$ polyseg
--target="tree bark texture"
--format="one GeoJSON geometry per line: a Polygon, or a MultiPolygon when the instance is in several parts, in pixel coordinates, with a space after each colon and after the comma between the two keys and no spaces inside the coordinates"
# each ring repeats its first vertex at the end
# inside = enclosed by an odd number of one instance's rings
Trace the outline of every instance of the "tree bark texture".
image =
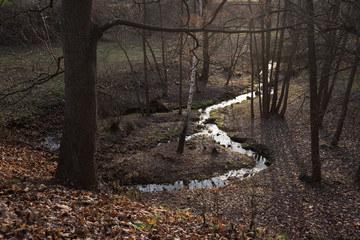
{"type": "Polygon", "coordinates": [[[91,18],[92,10],[92,0],[63,0],[62,4],[63,8],[62,36],[64,61],[66,71],[65,74],[65,114],[63,132],[61,141],[59,162],[55,178],[62,182],[67,182],[77,187],[87,189],[93,189],[97,187],[95,157],[97,121],[96,80],[96,56],[97,42],[101,35],[98,26],[92,22],[91,18]]]}

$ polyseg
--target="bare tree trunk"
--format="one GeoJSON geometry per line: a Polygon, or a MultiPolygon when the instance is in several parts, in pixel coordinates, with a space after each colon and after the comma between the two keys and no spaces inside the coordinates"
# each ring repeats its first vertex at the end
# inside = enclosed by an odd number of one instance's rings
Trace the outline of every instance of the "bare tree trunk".
{"type": "MultiPolygon", "coordinates": [[[[146,45],[147,45],[149,49],[151,54],[154,61],[155,68],[160,80],[162,87],[163,91],[164,90],[163,85],[165,84],[164,81],[165,81],[162,75],[162,71],[161,70],[160,65],[157,60],[156,57],[156,56],[149,42],[146,38],[145,36],[146,45]]],[[[149,63],[150,65],[150,60],[149,63]]]]}
{"type": "MultiPolygon", "coordinates": [[[[254,64],[253,43],[253,33],[250,33],[250,53],[251,71],[251,118],[253,119],[255,115],[254,112],[254,83],[255,85],[254,77],[255,73],[254,64]]],[[[249,29],[250,31],[253,30],[254,26],[254,20],[252,14],[253,14],[251,4],[251,0],[248,0],[248,4],[249,10],[251,14],[251,18],[249,22],[249,29]]],[[[256,46],[256,42],[255,33],[254,35],[254,40],[256,46]]],[[[257,74],[259,74],[259,66],[257,69],[257,74]]]]}
{"type": "Polygon", "coordinates": [[[203,65],[201,74],[199,80],[204,82],[205,87],[206,86],[208,81],[209,75],[210,64],[209,45],[209,33],[206,31],[204,31],[203,34],[203,49],[202,47],[203,53],[203,65]]]}
{"type": "MultiPolygon", "coordinates": [[[[268,67],[270,51],[270,37],[269,33],[262,32],[261,35],[261,48],[262,54],[261,52],[262,60],[261,58],[262,66],[262,84],[263,82],[262,89],[263,89],[262,94],[262,117],[266,119],[269,117],[269,88],[268,83],[269,71],[268,67]]],[[[262,7],[261,5],[263,15],[260,20],[260,28],[261,30],[265,30],[265,26],[268,27],[268,23],[269,19],[265,20],[268,16],[268,0],[265,2],[267,3],[262,3],[262,7]]]]}
{"type": "MultiPolygon", "coordinates": [[[[320,77],[319,96],[318,95],[319,107],[319,122],[321,128],[322,126],[324,117],[326,113],[328,103],[330,99],[329,90],[330,72],[333,67],[332,65],[337,53],[337,40],[336,42],[337,35],[337,31],[330,31],[329,33],[325,33],[327,47],[325,49],[326,53],[320,77]]],[[[339,16],[339,8],[340,2],[338,2],[333,5],[331,12],[330,22],[335,21],[339,16]]]]}
{"type": "Polygon", "coordinates": [[[308,13],[307,33],[308,55],[309,80],[310,94],[310,113],[311,135],[311,153],[312,171],[312,175],[311,177],[313,182],[321,181],[321,165],[319,149],[319,113],[317,85],[317,74],[316,57],[315,50],[316,52],[315,42],[314,23],[312,19],[314,15],[313,0],[306,0],[306,9],[308,13]]]}
{"type": "Polygon", "coordinates": [[[258,86],[259,100],[259,109],[260,117],[262,117],[262,106],[261,101],[262,103],[261,90],[261,82],[260,69],[260,65],[258,49],[257,39],[255,33],[254,35],[254,40],[255,50],[256,62],[257,70],[258,82],[259,88],[258,86]]]}
{"type": "MultiPolygon", "coordinates": [[[[345,93],[344,97],[341,111],[339,119],[337,125],[336,130],[332,138],[331,143],[332,146],[337,146],[338,142],[339,142],[343,127],[346,118],[348,105],[351,93],[353,83],[356,75],[357,67],[359,63],[358,57],[356,57],[356,59],[352,68],[351,72],[345,93]]],[[[359,48],[358,46],[357,52],[359,52],[359,48]]]]}
{"type": "MultiPolygon", "coordinates": [[[[191,113],[191,107],[193,99],[194,88],[196,84],[195,81],[196,81],[196,77],[197,69],[198,59],[195,55],[195,51],[198,46],[197,45],[197,41],[194,41],[194,49],[192,50],[193,54],[192,62],[192,66],[190,78],[189,94],[185,118],[184,117],[183,129],[180,137],[178,147],[176,152],[180,154],[183,153],[185,144],[185,140],[188,127],[189,118],[191,113]]],[[[201,9],[202,4],[202,0],[199,0],[200,5],[200,9],[199,18],[201,17],[202,13],[202,7],[201,9]]],[[[196,3],[194,0],[194,10],[196,13],[196,3]]]]}
{"type": "MultiPolygon", "coordinates": [[[[183,33],[180,33],[180,39],[179,56],[179,110],[178,114],[181,115],[182,115],[182,108],[183,102],[182,104],[182,99],[183,89],[182,91],[183,83],[183,67],[182,63],[183,59],[183,44],[184,46],[183,37],[183,33]]],[[[180,1],[181,7],[181,18],[183,14],[183,3],[184,2],[180,1]]]]}
{"type": "MultiPolygon", "coordinates": [[[[167,96],[168,94],[168,85],[167,66],[166,52],[165,45],[165,41],[164,37],[163,32],[160,32],[161,36],[161,41],[162,55],[162,59],[164,75],[162,90],[162,94],[163,96],[167,96]]],[[[163,19],[162,12],[161,1],[158,2],[159,7],[160,19],[160,25],[162,28],[163,24],[163,19]]]]}
{"type": "MultiPolygon", "coordinates": [[[[280,31],[279,41],[279,45],[276,60],[275,75],[273,85],[274,83],[274,90],[271,108],[270,112],[275,113],[277,112],[277,108],[276,107],[278,99],[278,87],[279,81],[280,69],[282,58],[282,54],[284,42],[284,39],[285,29],[284,29],[280,31]]],[[[285,11],[282,17],[282,21],[281,26],[285,26],[287,22],[287,10],[288,2],[290,1],[285,1],[285,6],[284,4],[285,11]]]]}
{"type": "Polygon", "coordinates": [[[199,75],[196,71],[195,76],[195,92],[197,93],[201,93],[199,86],[199,75]]]}
{"type": "MultiPolygon", "coordinates": [[[[228,67],[228,76],[227,81],[225,85],[229,85],[230,79],[231,79],[233,75],[239,59],[240,59],[241,53],[241,51],[246,41],[247,34],[244,41],[240,46],[240,34],[237,34],[236,43],[235,49],[230,49],[230,54],[229,52],[230,59],[230,63],[228,67]]],[[[229,38],[231,41],[231,34],[229,38]]]]}
{"type": "MultiPolygon", "coordinates": [[[[146,41],[146,37],[145,36],[146,32],[144,29],[142,32],[142,40],[143,54],[144,60],[143,64],[144,78],[145,94],[145,98],[146,116],[150,116],[150,106],[149,87],[148,75],[147,62],[146,41]]],[[[143,23],[146,24],[147,15],[146,8],[146,4],[145,0],[143,0],[143,23]]]]}
{"type": "MultiPolygon", "coordinates": [[[[323,98],[321,102],[320,108],[322,113],[320,117],[321,117],[320,122],[322,123],[330,101],[332,96],[333,90],[337,79],[338,71],[340,67],[342,61],[343,53],[339,58],[333,70],[334,73],[328,90],[324,93],[323,98]]],[[[348,34],[346,34],[344,38],[343,42],[340,49],[345,49],[345,47],[347,43],[348,34]]],[[[330,74],[330,73],[331,72],[327,73],[330,74]]],[[[336,54],[335,52],[334,55],[336,54]]]]}
{"type": "Polygon", "coordinates": [[[179,110],[178,114],[181,115],[182,115],[182,103],[183,105],[182,99],[183,89],[182,91],[183,83],[183,67],[182,63],[183,59],[183,33],[180,33],[180,40],[179,57],[179,110]]]}
{"type": "MultiPolygon", "coordinates": [[[[250,32],[249,46],[250,44],[249,51],[250,49],[250,54],[251,72],[251,118],[254,118],[254,73],[255,75],[254,68],[253,50],[253,37],[252,39],[253,34],[251,33],[250,32]]],[[[249,30],[252,30],[253,26],[253,19],[251,19],[249,23],[249,30]]]]}
{"type": "Polygon", "coordinates": [[[288,64],[281,90],[280,96],[277,103],[276,110],[279,113],[280,117],[284,117],[287,107],[288,95],[290,82],[291,74],[293,67],[293,63],[295,59],[299,41],[300,33],[301,32],[296,30],[292,33],[294,34],[292,42],[291,51],[287,60],[287,64],[288,64]]]}
{"type": "Polygon", "coordinates": [[[134,70],[130,59],[128,55],[126,50],[125,49],[122,45],[120,41],[118,40],[116,40],[117,43],[120,48],[123,52],[124,53],[129,65],[131,72],[132,73],[134,73],[134,70]]]}
{"type": "Polygon", "coordinates": [[[292,51],[289,57],[287,69],[286,71],[281,94],[276,108],[278,113],[281,118],[284,118],[287,107],[288,100],[288,96],[290,85],[290,80],[293,69],[293,63],[296,56],[296,53],[298,45],[300,35],[300,31],[293,34],[295,34],[292,46],[292,51]],[[282,107],[280,111],[280,109],[282,103],[282,107]]]}
{"type": "Polygon", "coordinates": [[[70,183],[77,187],[87,189],[93,189],[97,188],[96,168],[95,162],[97,119],[96,84],[96,57],[97,41],[101,36],[101,32],[96,24],[91,21],[92,5],[92,0],[81,1],[63,0],[63,16],[62,33],[64,62],[66,70],[65,75],[65,114],[63,132],[60,149],[59,163],[57,168],[55,177],[58,181],[70,183]]]}
{"type": "Polygon", "coordinates": [[[320,83],[318,96],[319,106],[319,121],[320,127],[322,127],[322,123],[326,112],[325,105],[326,99],[328,98],[328,94],[330,77],[330,73],[332,66],[333,61],[335,57],[335,53],[336,53],[334,48],[336,35],[335,36],[331,33],[328,34],[330,35],[328,38],[326,50],[327,53],[324,60],[320,77],[320,83]]]}
{"type": "MultiPolygon", "coordinates": [[[[186,135],[188,127],[189,117],[191,113],[191,108],[193,97],[194,89],[196,74],[196,68],[198,60],[197,59],[195,55],[194,54],[193,58],[191,74],[190,81],[189,94],[187,106],[186,113],[184,121],[183,128],[179,141],[177,152],[178,153],[180,154],[183,153],[185,142],[186,135]]],[[[197,47],[195,41],[195,48],[197,47]]]]}

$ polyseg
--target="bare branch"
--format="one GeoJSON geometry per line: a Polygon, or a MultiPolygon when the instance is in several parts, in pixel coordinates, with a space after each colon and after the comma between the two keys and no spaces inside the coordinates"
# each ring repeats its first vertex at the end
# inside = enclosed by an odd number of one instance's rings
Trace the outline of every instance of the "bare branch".
{"type": "MultiPolygon", "coordinates": [[[[226,33],[230,34],[243,33],[260,33],[276,31],[287,29],[300,30],[294,27],[304,24],[302,23],[298,23],[291,25],[282,27],[265,29],[263,30],[254,30],[242,29],[238,30],[228,29],[210,28],[206,27],[197,28],[175,27],[161,27],[153,25],[139,23],[127,20],[121,19],[115,19],[101,26],[100,29],[104,32],[115,26],[121,25],[148,30],[166,32],[176,32],[193,33],[206,31],[216,33],[226,33]]],[[[207,26],[207,24],[204,25],[207,26]]]]}
{"type": "Polygon", "coordinates": [[[216,18],[219,12],[225,4],[227,1],[228,0],[223,0],[217,8],[214,13],[212,17],[209,22],[204,25],[204,27],[206,27],[212,23],[216,18]]]}
{"type": "Polygon", "coordinates": [[[21,93],[26,93],[26,95],[35,87],[45,83],[58,76],[64,73],[65,72],[61,67],[61,61],[64,57],[59,57],[57,60],[57,68],[55,72],[51,74],[47,73],[41,73],[36,77],[30,80],[27,80],[20,83],[15,84],[10,87],[4,89],[2,93],[0,93],[0,100],[2,100],[6,98],[7,97],[21,93]],[[27,84],[30,83],[27,87],[16,90],[12,90],[14,89],[21,85],[23,85],[27,84]]]}
{"type": "Polygon", "coordinates": [[[8,17],[1,19],[0,24],[2,24],[4,22],[17,17],[22,14],[32,13],[33,12],[37,13],[41,13],[46,10],[50,8],[53,8],[53,0],[50,0],[49,4],[40,9],[29,9],[20,11],[17,13],[9,17],[8,17]]]}

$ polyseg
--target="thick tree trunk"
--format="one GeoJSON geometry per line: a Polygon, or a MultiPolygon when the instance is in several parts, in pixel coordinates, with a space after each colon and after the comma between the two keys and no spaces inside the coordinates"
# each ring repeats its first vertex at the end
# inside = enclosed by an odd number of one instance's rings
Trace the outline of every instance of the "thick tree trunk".
{"type": "Polygon", "coordinates": [[[97,42],[100,37],[100,32],[98,26],[91,21],[92,5],[92,0],[72,1],[74,0],[63,0],[63,21],[62,30],[63,50],[65,69],[65,114],[63,132],[61,141],[59,162],[55,177],[58,181],[67,182],[79,188],[92,189],[97,188],[96,169],[95,160],[97,120],[96,83],[96,56],[97,42]]]}
{"type": "Polygon", "coordinates": [[[311,153],[312,171],[312,175],[311,177],[313,182],[321,181],[321,166],[319,148],[319,110],[317,92],[317,74],[316,57],[315,50],[316,52],[315,42],[314,23],[312,19],[314,15],[313,0],[306,0],[306,8],[309,15],[307,26],[307,33],[308,55],[309,78],[310,96],[310,113],[311,135],[311,153]]]}

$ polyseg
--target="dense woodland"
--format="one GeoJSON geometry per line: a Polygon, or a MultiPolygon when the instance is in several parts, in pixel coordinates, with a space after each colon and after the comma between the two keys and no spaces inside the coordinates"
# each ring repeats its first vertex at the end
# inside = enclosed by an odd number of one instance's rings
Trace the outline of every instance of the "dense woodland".
{"type": "Polygon", "coordinates": [[[0,239],[276,239],[360,239],[360,85],[358,68],[360,57],[360,3],[355,0],[137,0],[0,0],[0,239]]]}

